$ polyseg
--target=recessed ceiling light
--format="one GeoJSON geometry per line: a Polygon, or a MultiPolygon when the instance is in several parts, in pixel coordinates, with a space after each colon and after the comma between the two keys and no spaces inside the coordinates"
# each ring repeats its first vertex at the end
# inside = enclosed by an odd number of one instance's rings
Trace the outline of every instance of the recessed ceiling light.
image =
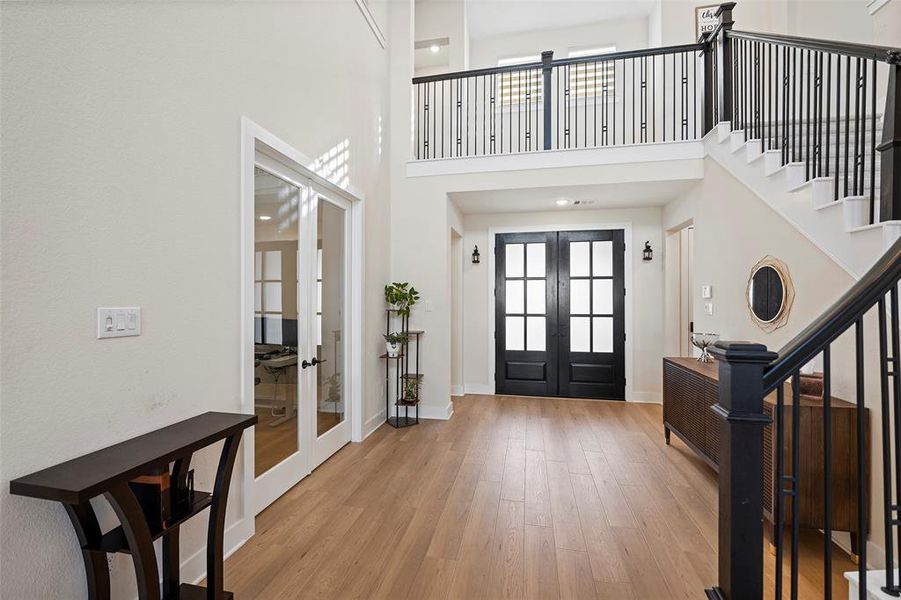
{"type": "Polygon", "coordinates": [[[261,215],[257,218],[262,221],[267,221],[271,219],[271,216],[267,215],[261,215]]]}
{"type": "Polygon", "coordinates": [[[558,206],[564,206],[570,203],[569,202],[569,201],[565,199],[559,199],[555,201],[558,206]]]}
{"type": "Polygon", "coordinates": [[[440,51],[440,47],[436,44],[434,44],[430,46],[430,51],[435,54],[439,52],[440,51]]]}

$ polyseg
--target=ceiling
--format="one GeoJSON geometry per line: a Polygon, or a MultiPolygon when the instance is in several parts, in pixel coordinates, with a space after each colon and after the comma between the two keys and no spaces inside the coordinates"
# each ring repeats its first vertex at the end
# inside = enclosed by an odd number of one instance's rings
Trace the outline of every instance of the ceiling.
{"type": "Polygon", "coordinates": [[[480,214],[522,212],[555,211],[565,212],[614,208],[631,208],[661,206],[678,197],[697,182],[693,180],[681,180],[594,185],[571,186],[450,193],[449,196],[463,214],[480,214]],[[562,207],[555,204],[560,198],[570,202],[562,207]]]}
{"type": "Polygon", "coordinates": [[[475,39],[520,32],[560,28],[622,18],[648,16],[656,2],[652,0],[465,0],[467,7],[467,21],[470,38],[475,39]]]}

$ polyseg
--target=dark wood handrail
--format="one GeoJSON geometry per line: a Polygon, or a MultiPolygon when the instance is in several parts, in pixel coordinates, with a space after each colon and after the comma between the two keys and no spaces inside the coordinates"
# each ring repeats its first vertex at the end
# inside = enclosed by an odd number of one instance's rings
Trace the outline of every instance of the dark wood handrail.
{"type": "MultiPolygon", "coordinates": [[[[688,44],[642,49],[614,52],[575,58],[556,59],[551,61],[552,67],[626,59],[662,55],[675,54],[683,52],[702,50],[706,45],[702,43],[688,44]]],[[[514,72],[543,69],[544,65],[541,61],[535,62],[467,70],[426,76],[414,77],[412,83],[417,84],[466,78],[514,72]]]]}
{"type": "Polygon", "coordinates": [[[826,345],[835,340],[877,303],[878,299],[901,281],[901,239],[899,239],[890,248],[859,281],[858,281],[826,311],[791,340],[778,353],[778,357],[764,370],[764,393],[768,393],[774,389],[792,373],[798,370],[821,352],[826,345]]]}
{"type": "Polygon", "coordinates": [[[768,33],[761,33],[733,30],[729,30],[727,35],[732,38],[769,43],[825,52],[847,56],[874,60],[892,64],[901,64],[901,49],[897,48],[847,42],[824,40],[802,37],[768,33]]]}

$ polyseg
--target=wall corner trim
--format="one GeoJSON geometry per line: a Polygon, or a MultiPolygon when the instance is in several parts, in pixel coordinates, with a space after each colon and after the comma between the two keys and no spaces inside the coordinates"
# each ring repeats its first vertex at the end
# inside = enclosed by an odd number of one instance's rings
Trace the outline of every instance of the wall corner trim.
{"type": "Polygon", "coordinates": [[[383,49],[387,47],[387,40],[385,36],[374,17],[366,1],[367,0],[355,0],[356,5],[357,5],[379,44],[383,49]]]}

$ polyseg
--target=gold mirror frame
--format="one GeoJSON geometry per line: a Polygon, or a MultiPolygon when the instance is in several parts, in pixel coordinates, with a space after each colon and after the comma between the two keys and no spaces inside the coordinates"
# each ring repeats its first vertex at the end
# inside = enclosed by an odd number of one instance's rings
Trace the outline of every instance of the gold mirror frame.
{"type": "Polygon", "coordinates": [[[787,322],[794,299],[794,289],[788,268],[786,264],[773,256],[767,255],[755,264],[751,271],[747,284],[745,297],[751,320],[763,330],[768,333],[784,326],[787,322]],[[771,268],[779,275],[783,288],[783,297],[781,306],[776,316],[771,321],[762,321],[754,312],[750,299],[754,276],[762,268],[771,268]]]}

